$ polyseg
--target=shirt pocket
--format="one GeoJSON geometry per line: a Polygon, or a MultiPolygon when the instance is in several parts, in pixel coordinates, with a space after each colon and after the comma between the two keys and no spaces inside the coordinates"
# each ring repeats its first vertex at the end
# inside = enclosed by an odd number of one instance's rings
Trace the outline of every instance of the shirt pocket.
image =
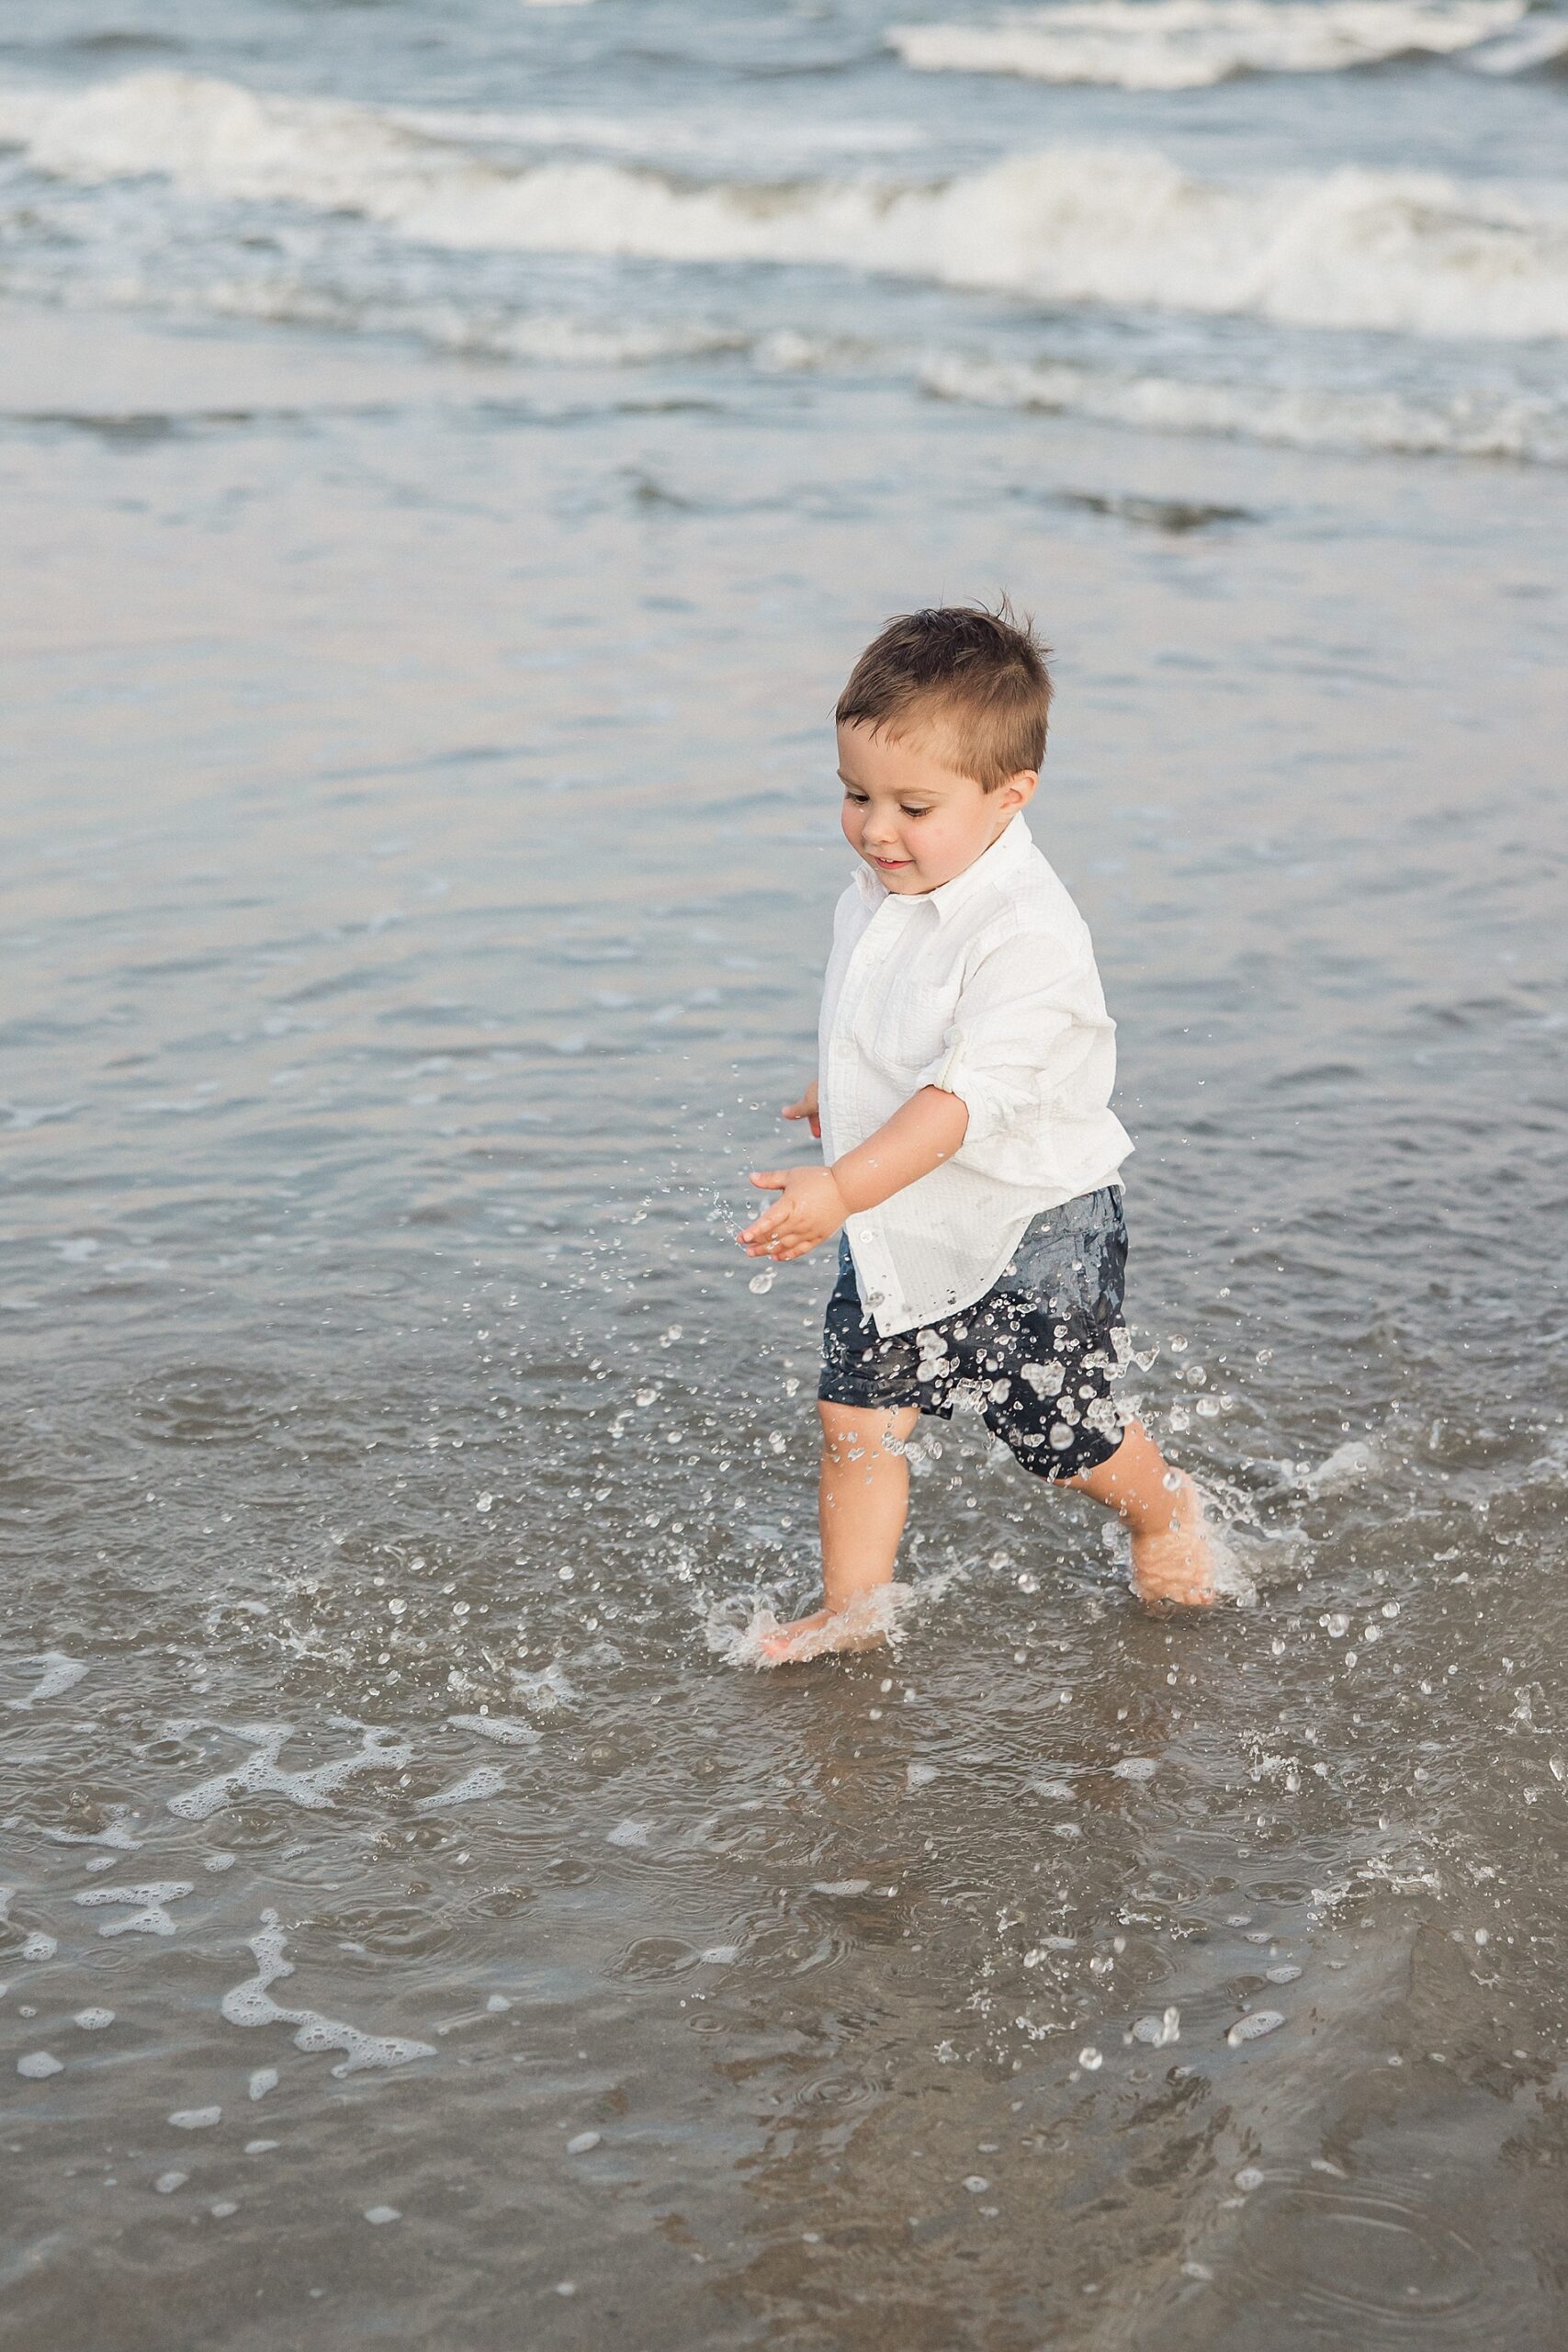
{"type": "Polygon", "coordinates": [[[852,1024],[856,1043],[875,1064],[908,1077],[937,1059],[942,1052],[954,1012],[953,994],[949,989],[899,978],[872,1002],[863,1002],[852,1024]]]}

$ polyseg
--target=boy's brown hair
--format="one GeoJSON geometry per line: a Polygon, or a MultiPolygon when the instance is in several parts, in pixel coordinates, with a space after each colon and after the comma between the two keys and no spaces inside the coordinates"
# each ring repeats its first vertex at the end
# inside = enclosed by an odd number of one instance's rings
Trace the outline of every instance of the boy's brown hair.
{"type": "Polygon", "coordinates": [[[835,722],[860,724],[897,740],[931,722],[943,735],[942,758],[958,772],[972,776],[989,793],[1018,773],[1038,770],[1043,759],[1053,687],[1043,648],[1029,616],[1018,617],[1005,595],[995,612],[982,605],[931,608],[893,617],[859,658],[836,707],[835,722]]]}

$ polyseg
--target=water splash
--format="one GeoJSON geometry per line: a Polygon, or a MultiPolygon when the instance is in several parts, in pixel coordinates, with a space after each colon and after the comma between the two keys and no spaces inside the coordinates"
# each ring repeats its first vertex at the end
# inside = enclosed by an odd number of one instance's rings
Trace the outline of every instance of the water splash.
{"type": "Polygon", "coordinates": [[[773,1606],[760,1600],[722,1601],[708,1612],[705,1629],[709,1651],[731,1666],[767,1669],[886,1643],[897,1645],[908,1633],[906,1619],[916,1594],[914,1587],[895,1581],[858,1598],[845,1609],[781,1645],[782,1624],[773,1606]]]}

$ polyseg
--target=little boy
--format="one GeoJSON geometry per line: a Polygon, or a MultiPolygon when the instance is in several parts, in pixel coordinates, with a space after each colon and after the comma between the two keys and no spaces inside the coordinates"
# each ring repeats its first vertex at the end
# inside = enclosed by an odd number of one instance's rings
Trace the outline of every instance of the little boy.
{"type": "Polygon", "coordinates": [[[1118,1171],[1131,1142],[1110,1108],[1114,1040],[1085,922],[1028,831],[1022,812],[1037,786],[1053,690],[1042,648],[1004,601],[1000,610],[935,608],[895,618],[857,662],[836,710],[844,835],[863,863],[839,901],[820,1013],[818,1077],[784,1114],[823,1139],[827,1164],[754,1173],[753,1184],[782,1195],[739,1235],[749,1256],[793,1261],[841,1231],[838,1282],[828,1305],[818,1403],[823,1434],[819,1505],[825,1608],[764,1638],[770,1663],[868,1646],[880,1637],[908,1498],[906,1442],[920,1412],[947,1416],[965,1396],[1028,1471],[1075,1487],[1120,1514],[1131,1531],[1134,1585],[1143,1600],[1204,1606],[1214,1598],[1213,1564],[1196,1485],[1167,1464],[1142,1426],[1121,1420],[1111,1392],[1127,1250],[1118,1171]]]}

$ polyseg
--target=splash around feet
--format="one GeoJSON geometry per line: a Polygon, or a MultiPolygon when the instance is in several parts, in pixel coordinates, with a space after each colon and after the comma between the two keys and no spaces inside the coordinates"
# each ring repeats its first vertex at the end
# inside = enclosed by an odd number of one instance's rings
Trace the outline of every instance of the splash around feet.
{"type": "Polygon", "coordinates": [[[891,1581],[858,1596],[839,1611],[823,1611],[782,1623],[769,1608],[760,1607],[743,1626],[725,1622],[717,1612],[708,1621],[707,1636],[710,1649],[731,1664],[764,1669],[839,1655],[853,1655],[899,1642],[905,1630],[901,1621],[914,1592],[911,1585],[891,1581]]]}

